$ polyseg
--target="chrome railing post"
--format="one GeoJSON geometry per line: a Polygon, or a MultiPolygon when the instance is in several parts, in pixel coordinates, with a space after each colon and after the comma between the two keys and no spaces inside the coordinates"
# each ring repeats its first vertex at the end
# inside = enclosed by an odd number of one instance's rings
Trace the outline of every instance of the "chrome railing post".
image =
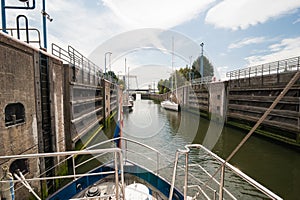
{"type": "Polygon", "coordinates": [[[219,200],[222,200],[223,198],[223,189],[224,185],[225,171],[225,163],[222,163],[220,174],[221,173],[219,188],[219,200]]]}
{"type": "Polygon", "coordinates": [[[176,153],[174,167],[173,171],[173,175],[171,184],[169,196],[169,200],[172,200],[173,194],[175,183],[176,174],[178,162],[179,152],[177,151],[176,153]]]}
{"type": "Polygon", "coordinates": [[[76,172],[75,159],[73,154],[72,156],[72,160],[73,170],[74,180],[76,180],[76,172]]]}
{"type": "Polygon", "coordinates": [[[124,176],[124,170],[123,161],[122,150],[119,154],[120,158],[120,165],[121,179],[121,191],[123,198],[124,200],[125,198],[125,191],[124,176]]]}
{"type": "Polygon", "coordinates": [[[128,142],[129,141],[125,140],[125,160],[129,159],[128,158],[128,154],[127,156],[128,152],[128,142]]]}
{"type": "Polygon", "coordinates": [[[115,161],[114,159],[115,171],[115,180],[116,194],[116,199],[119,199],[119,182],[118,171],[118,167],[117,154],[118,153],[114,152],[114,157],[115,161]]]}
{"type": "Polygon", "coordinates": [[[156,155],[157,153],[157,161],[156,172],[158,176],[159,174],[159,153],[157,151],[156,155]]]}
{"type": "Polygon", "coordinates": [[[185,154],[185,173],[184,188],[184,200],[187,200],[187,196],[188,182],[188,155],[189,155],[187,151],[185,154]]]}

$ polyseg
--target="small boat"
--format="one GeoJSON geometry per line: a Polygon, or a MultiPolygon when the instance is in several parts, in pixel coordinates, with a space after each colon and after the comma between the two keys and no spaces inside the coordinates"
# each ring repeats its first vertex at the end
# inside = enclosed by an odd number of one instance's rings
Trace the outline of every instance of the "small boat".
{"type": "Polygon", "coordinates": [[[125,92],[123,95],[123,102],[122,104],[124,113],[125,112],[131,112],[133,109],[134,104],[133,103],[133,99],[131,97],[133,96],[129,96],[128,93],[129,92],[125,92]]]}
{"type": "Polygon", "coordinates": [[[131,94],[128,99],[128,101],[133,107],[134,103],[134,98],[131,94]]]}
{"type": "Polygon", "coordinates": [[[133,104],[132,104],[128,101],[126,102],[124,102],[123,105],[123,111],[126,112],[131,112],[133,109],[133,104]]]}
{"type": "Polygon", "coordinates": [[[166,109],[175,111],[179,111],[179,104],[178,104],[174,102],[169,100],[166,100],[161,102],[161,106],[166,109]]]}
{"type": "MultiPolygon", "coordinates": [[[[170,99],[171,100],[167,99],[161,102],[161,106],[166,109],[174,111],[180,111],[180,107],[178,103],[175,103],[178,102],[177,99],[177,88],[176,90],[176,96],[175,96],[176,102],[173,99],[174,99],[174,95],[172,94],[170,95],[170,99]]],[[[173,54],[174,50],[174,38],[172,38],[172,73],[173,71],[173,66],[174,60],[173,62],[174,52],[173,54]]],[[[171,90],[173,93],[173,75],[171,75],[171,88],[172,86],[171,90]]],[[[175,76],[175,86],[177,85],[176,82],[177,82],[176,79],[176,73],[175,76]]]]}
{"type": "MultiPolygon", "coordinates": [[[[25,191],[31,192],[37,199],[41,199],[32,186],[41,185],[50,180],[55,180],[54,183],[58,183],[62,180],[70,180],[67,184],[48,196],[46,200],[63,200],[67,199],[78,200],[96,200],[101,199],[113,200],[117,199],[124,200],[180,200],[203,199],[249,199],[253,198],[270,199],[281,199],[281,198],[251,178],[210,151],[200,144],[187,144],[182,151],[178,149],[173,160],[170,155],[163,155],[162,152],[151,147],[134,140],[122,137],[112,139],[102,142],[80,151],[73,151],[49,153],[8,156],[0,156],[0,161],[10,162],[10,160],[27,159],[30,164],[42,159],[51,157],[59,159],[59,163],[52,168],[53,172],[48,171],[40,174],[23,174],[19,171],[14,172],[14,176],[19,180],[14,180],[15,184],[23,184],[25,191]],[[59,175],[56,173],[63,169],[67,169],[68,174],[59,175]],[[122,148],[116,147],[115,141],[120,141],[122,148]]],[[[1,179],[0,183],[5,183],[10,182],[1,179]]],[[[11,189],[5,192],[12,191],[11,189]]]]}
{"type": "MultiPolygon", "coordinates": [[[[170,99],[167,99],[161,102],[161,107],[162,107],[169,110],[176,111],[178,111],[176,112],[180,111],[180,105],[176,103],[173,99],[174,99],[174,95],[171,94],[170,97],[170,99]]],[[[177,100],[176,97],[175,99],[177,100]]]]}

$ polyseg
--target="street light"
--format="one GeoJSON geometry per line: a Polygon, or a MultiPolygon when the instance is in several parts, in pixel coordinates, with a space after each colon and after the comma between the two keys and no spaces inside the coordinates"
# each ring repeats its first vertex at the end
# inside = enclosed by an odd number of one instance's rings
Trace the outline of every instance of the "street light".
{"type": "Polygon", "coordinates": [[[190,65],[189,76],[189,81],[191,84],[191,79],[192,67],[192,63],[191,65],[192,61],[192,56],[189,56],[190,61],[190,65]]]}
{"type": "Polygon", "coordinates": [[[201,51],[200,66],[200,70],[201,78],[205,77],[204,76],[203,71],[203,47],[204,45],[203,41],[200,45],[201,47],[201,51]]]}
{"type": "Polygon", "coordinates": [[[105,76],[107,76],[106,71],[106,55],[109,54],[111,56],[112,53],[110,52],[106,52],[105,55],[105,74],[104,72],[105,76]]]}

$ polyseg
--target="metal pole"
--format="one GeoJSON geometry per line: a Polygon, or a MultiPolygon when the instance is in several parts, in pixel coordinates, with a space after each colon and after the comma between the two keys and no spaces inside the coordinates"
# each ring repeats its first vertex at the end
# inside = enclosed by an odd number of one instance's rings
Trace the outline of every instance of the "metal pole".
{"type": "Polygon", "coordinates": [[[175,183],[176,174],[178,162],[179,154],[179,152],[176,152],[174,167],[173,172],[172,180],[170,190],[169,196],[169,200],[172,200],[173,196],[173,194],[175,183]]]}
{"type": "Polygon", "coordinates": [[[225,172],[224,174],[225,170],[225,166],[223,163],[221,167],[221,173],[220,171],[221,175],[220,179],[219,192],[219,200],[222,200],[223,198],[223,192],[224,182],[225,172]]]}
{"type": "Polygon", "coordinates": [[[109,56],[109,69],[111,72],[111,54],[113,53],[110,53],[109,56]]]}
{"type": "Polygon", "coordinates": [[[105,73],[104,73],[106,77],[108,77],[106,73],[107,64],[106,59],[106,55],[109,54],[113,54],[110,52],[106,52],[105,55],[105,73]]]}
{"type": "Polygon", "coordinates": [[[74,156],[72,156],[72,160],[73,172],[74,177],[73,177],[75,181],[76,179],[76,173],[75,160],[74,156]]]}
{"type": "Polygon", "coordinates": [[[105,63],[104,74],[104,78],[106,75],[106,52],[105,54],[105,63]]]}
{"type": "Polygon", "coordinates": [[[184,200],[187,200],[187,196],[188,182],[188,153],[185,153],[185,173],[184,188],[184,200]]]}
{"type": "Polygon", "coordinates": [[[191,61],[192,63],[192,56],[189,57],[190,61],[190,65],[189,76],[189,81],[191,84],[191,78],[192,66],[191,61]]]}
{"type": "Polygon", "coordinates": [[[5,4],[5,0],[1,0],[1,6],[2,20],[2,31],[5,33],[7,33],[6,28],[6,17],[5,4]]]}
{"type": "Polygon", "coordinates": [[[159,175],[159,154],[157,151],[156,156],[157,161],[156,166],[156,175],[159,175]]]}
{"type": "Polygon", "coordinates": [[[204,76],[203,71],[203,49],[204,43],[202,43],[200,44],[201,48],[201,52],[200,65],[200,70],[201,78],[205,77],[204,76]]]}
{"type": "Polygon", "coordinates": [[[44,47],[47,51],[47,32],[46,17],[46,7],[45,9],[46,5],[45,0],[42,1],[43,6],[42,4],[43,8],[42,7],[43,11],[42,9],[43,27],[43,33],[44,43],[44,47]]]}
{"type": "Polygon", "coordinates": [[[115,163],[114,161],[115,169],[115,180],[116,194],[116,199],[119,199],[119,182],[118,169],[117,154],[115,151],[114,155],[115,163]]]}

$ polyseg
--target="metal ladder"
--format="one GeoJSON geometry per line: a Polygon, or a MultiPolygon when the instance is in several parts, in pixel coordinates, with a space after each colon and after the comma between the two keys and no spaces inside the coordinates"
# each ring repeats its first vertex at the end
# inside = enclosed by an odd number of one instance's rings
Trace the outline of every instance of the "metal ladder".
{"type": "MultiPolygon", "coordinates": [[[[40,82],[41,102],[41,106],[42,120],[41,118],[42,126],[42,132],[43,152],[45,153],[49,153],[53,152],[53,145],[51,117],[51,100],[50,96],[49,77],[49,68],[48,57],[40,52],[40,82]]],[[[44,160],[45,169],[46,173],[46,177],[50,177],[54,176],[53,170],[48,170],[54,166],[54,160],[53,158],[45,157],[44,160]]],[[[49,193],[52,193],[54,188],[53,189],[54,184],[55,184],[53,180],[47,180],[47,188],[49,193]]]]}

